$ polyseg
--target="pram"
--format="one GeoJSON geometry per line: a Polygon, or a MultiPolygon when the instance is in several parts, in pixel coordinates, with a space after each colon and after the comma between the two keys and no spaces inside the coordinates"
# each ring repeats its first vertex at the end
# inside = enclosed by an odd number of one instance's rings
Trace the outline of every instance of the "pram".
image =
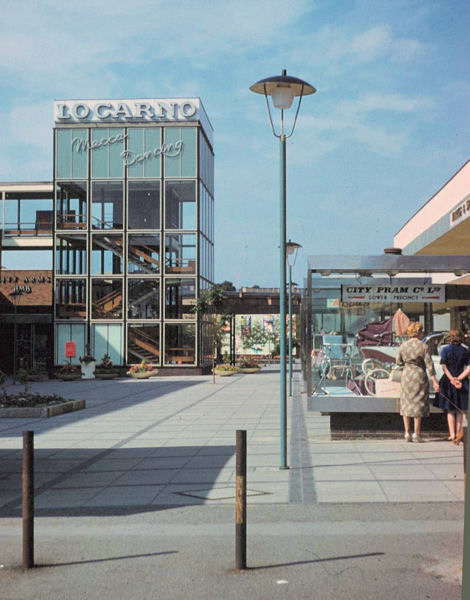
{"type": "Polygon", "coordinates": [[[365,374],[373,368],[386,368],[386,365],[395,362],[398,348],[398,344],[393,341],[393,320],[391,317],[384,320],[370,323],[358,332],[357,337],[357,345],[363,357],[362,370],[365,374]]]}

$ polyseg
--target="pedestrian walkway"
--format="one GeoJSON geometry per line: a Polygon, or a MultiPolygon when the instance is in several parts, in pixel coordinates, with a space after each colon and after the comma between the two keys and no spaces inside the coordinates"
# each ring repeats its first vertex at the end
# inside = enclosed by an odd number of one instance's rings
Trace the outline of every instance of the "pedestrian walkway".
{"type": "Polygon", "coordinates": [[[0,419],[0,516],[15,516],[20,511],[22,430],[35,430],[36,468],[36,510],[38,515],[69,514],[118,514],[123,510],[142,510],[147,507],[233,504],[235,485],[235,430],[247,429],[248,463],[247,476],[249,504],[278,504],[462,502],[464,493],[462,449],[442,440],[410,445],[400,440],[331,441],[329,435],[329,417],[307,411],[305,398],[296,384],[294,398],[288,400],[289,428],[289,470],[279,470],[279,373],[274,367],[264,369],[257,375],[238,375],[228,378],[196,377],[187,376],[136,381],[132,379],[70,382],[52,381],[33,384],[33,390],[59,394],[75,399],[86,398],[87,409],[48,419],[0,419]]]}

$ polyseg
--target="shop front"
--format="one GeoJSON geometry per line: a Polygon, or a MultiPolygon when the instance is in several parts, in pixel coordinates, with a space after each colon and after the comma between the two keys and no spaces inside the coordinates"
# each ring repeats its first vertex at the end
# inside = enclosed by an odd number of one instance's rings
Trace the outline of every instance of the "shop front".
{"type": "Polygon", "coordinates": [[[191,99],[63,101],[55,102],[54,161],[54,291],[55,365],[66,362],[65,342],[75,341],[76,353],[73,362],[88,349],[99,361],[106,353],[117,366],[145,361],[163,369],[201,368],[210,363],[210,322],[195,313],[193,308],[200,293],[212,285],[214,266],[214,192],[212,128],[200,100],[191,99]]]}
{"type": "Polygon", "coordinates": [[[15,374],[21,366],[44,375],[49,372],[53,364],[52,291],[52,272],[35,270],[5,270],[0,271],[0,370],[7,374],[15,374]]]}
{"type": "Polygon", "coordinates": [[[440,352],[446,332],[451,326],[453,312],[456,306],[470,306],[470,287],[436,283],[440,273],[470,273],[470,256],[404,256],[398,253],[390,253],[379,256],[321,256],[309,257],[309,268],[305,293],[301,308],[302,328],[302,366],[309,409],[335,414],[332,423],[341,418],[352,422],[355,414],[382,413],[380,426],[386,422],[383,413],[396,415],[391,420],[395,427],[399,409],[400,384],[390,380],[399,345],[406,339],[406,328],[410,321],[421,321],[428,337],[436,370],[440,371],[440,352]]]}

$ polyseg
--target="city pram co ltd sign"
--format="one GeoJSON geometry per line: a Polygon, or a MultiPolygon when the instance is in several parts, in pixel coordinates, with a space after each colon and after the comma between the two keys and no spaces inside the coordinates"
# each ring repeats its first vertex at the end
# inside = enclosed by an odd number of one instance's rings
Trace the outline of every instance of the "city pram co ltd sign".
{"type": "Polygon", "coordinates": [[[341,300],[344,302],[354,302],[358,303],[373,302],[419,302],[434,303],[438,302],[442,303],[446,301],[446,290],[445,285],[434,284],[424,285],[418,285],[414,284],[408,285],[384,285],[380,286],[362,285],[341,285],[341,300]]]}

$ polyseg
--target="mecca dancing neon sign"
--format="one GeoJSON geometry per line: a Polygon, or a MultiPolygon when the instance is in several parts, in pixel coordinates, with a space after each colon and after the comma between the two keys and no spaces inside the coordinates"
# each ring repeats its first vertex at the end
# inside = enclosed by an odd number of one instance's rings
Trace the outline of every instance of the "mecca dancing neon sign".
{"type": "MultiPolygon", "coordinates": [[[[146,151],[142,153],[137,153],[129,149],[119,153],[124,162],[124,166],[130,166],[142,163],[149,159],[156,158],[161,155],[168,157],[176,157],[182,154],[184,144],[181,140],[171,143],[165,143],[151,150],[146,151]]],[[[89,142],[88,140],[76,137],[71,140],[72,152],[74,149],[78,152],[85,152],[89,149],[93,150],[114,144],[119,142],[123,142],[128,137],[128,133],[120,133],[115,135],[89,142]]]]}

